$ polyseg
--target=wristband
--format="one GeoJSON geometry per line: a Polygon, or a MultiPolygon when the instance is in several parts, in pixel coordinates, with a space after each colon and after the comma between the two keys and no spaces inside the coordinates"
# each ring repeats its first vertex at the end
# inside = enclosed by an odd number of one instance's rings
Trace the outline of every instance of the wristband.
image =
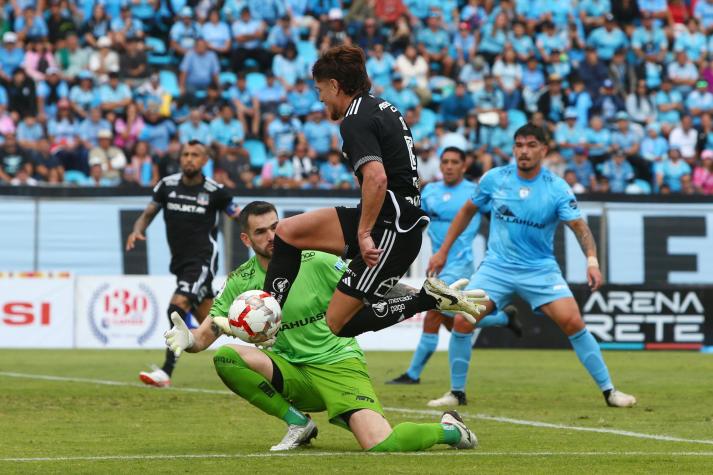
{"type": "Polygon", "coordinates": [[[594,267],[599,268],[599,263],[597,257],[591,256],[590,255],[587,259],[587,267],[594,267]]]}

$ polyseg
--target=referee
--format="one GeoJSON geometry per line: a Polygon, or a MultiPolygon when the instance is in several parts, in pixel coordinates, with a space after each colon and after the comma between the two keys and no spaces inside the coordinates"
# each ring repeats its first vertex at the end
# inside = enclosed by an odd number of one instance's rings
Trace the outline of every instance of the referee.
{"type": "MultiPolygon", "coordinates": [[[[236,215],[232,208],[232,196],[223,186],[202,174],[201,170],[208,160],[208,150],[200,141],[192,140],[183,146],[180,157],[180,173],[164,177],[154,188],[152,200],[134,224],[132,233],[127,237],[126,250],[132,250],[137,240],[145,240],[145,231],[159,211],[163,208],[167,239],[171,253],[170,272],[176,276],[177,285],[167,310],[168,318],[175,310],[185,321],[190,311],[200,323],[207,315],[213,302],[212,280],[217,270],[218,255],[217,228],[219,214],[222,210],[232,217],[236,215]]],[[[149,372],[141,372],[139,377],[145,384],[163,387],[170,385],[170,378],[175,365],[175,357],[171,349],[166,349],[164,365],[149,372]]]]}
{"type": "Polygon", "coordinates": [[[285,301],[300,267],[300,250],[318,250],[344,256],[351,261],[333,296],[327,311],[326,320],[332,332],[340,336],[351,336],[388,327],[421,311],[437,308],[477,314],[479,309],[460,293],[448,288],[439,281],[429,279],[420,293],[385,299],[386,295],[405,273],[420,251],[423,229],[430,220],[420,208],[420,186],[411,131],[397,108],[385,100],[370,95],[371,83],[366,73],[364,52],[358,47],[343,45],[328,49],[315,63],[312,70],[317,90],[330,118],[336,121],[341,119],[340,131],[343,141],[342,152],[354,171],[361,188],[361,202],[357,208],[336,207],[315,210],[280,221],[276,231],[274,254],[267,272],[264,290],[272,293],[282,306],[285,301]]]}

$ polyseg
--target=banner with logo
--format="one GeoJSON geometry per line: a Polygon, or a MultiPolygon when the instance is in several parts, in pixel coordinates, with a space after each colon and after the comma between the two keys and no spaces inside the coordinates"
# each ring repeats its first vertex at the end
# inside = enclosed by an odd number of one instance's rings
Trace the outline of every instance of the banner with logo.
{"type": "Polygon", "coordinates": [[[72,348],[74,343],[74,278],[67,274],[63,274],[56,277],[37,277],[33,274],[2,274],[0,278],[0,348],[72,348]]]}

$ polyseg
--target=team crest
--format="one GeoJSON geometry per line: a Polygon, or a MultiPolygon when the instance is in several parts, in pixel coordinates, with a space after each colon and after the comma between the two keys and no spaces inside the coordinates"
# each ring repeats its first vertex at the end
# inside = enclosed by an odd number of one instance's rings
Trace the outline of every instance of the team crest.
{"type": "Polygon", "coordinates": [[[209,203],[209,195],[206,193],[200,192],[197,196],[196,200],[197,204],[203,206],[207,206],[209,203]]]}
{"type": "Polygon", "coordinates": [[[529,196],[530,192],[530,189],[527,187],[521,187],[519,190],[519,195],[521,199],[525,199],[529,196]]]}
{"type": "Polygon", "coordinates": [[[446,202],[450,201],[451,197],[452,197],[450,193],[445,193],[442,198],[444,202],[446,202]]]}

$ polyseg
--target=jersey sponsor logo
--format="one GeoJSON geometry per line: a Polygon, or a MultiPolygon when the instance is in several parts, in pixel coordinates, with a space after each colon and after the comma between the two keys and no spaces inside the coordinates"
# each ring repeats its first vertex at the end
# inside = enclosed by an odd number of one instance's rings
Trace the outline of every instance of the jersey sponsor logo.
{"type": "Polygon", "coordinates": [[[171,191],[168,196],[170,198],[176,198],[176,196],[177,196],[175,191],[171,191]]]}
{"type": "Polygon", "coordinates": [[[283,293],[287,290],[290,285],[290,282],[285,278],[277,278],[273,280],[272,285],[273,288],[276,292],[283,293]]]}
{"type": "Polygon", "coordinates": [[[383,318],[387,316],[389,312],[389,306],[387,302],[385,301],[380,301],[371,305],[372,308],[375,314],[378,318],[383,318]]]}
{"type": "Polygon", "coordinates": [[[325,313],[320,313],[320,314],[313,316],[308,317],[303,319],[290,322],[283,322],[280,327],[280,331],[284,331],[302,327],[307,325],[321,321],[325,318],[325,313]]]}
{"type": "Polygon", "coordinates": [[[378,106],[381,111],[382,111],[387,108],[392,106],[392,104],[387,101],[382,101],[378,106]]]}
{"type": "Polygon", "coordinates": [[[523,225],[533,227],[539,229],[545,228],[545,224],[541,223],[534,222],[529,220],[518,218],[513,212],[510,208],[505,205],[502,205],[494,210],[495,218],[510,223],[523,225]]]}
{"type": "Polygon", "coordinates": [[[368,396],[362,395],[356,395],[355,399],[358,401],[366,401],[370,403],[374,403],[375,402],[374,399],[368,396]]]}
{"type": "Polygon", "coordinates": [[[519,195],[521,199],[525,199],[529,196],[530,192],[530,189],[527,187],[521,187],[519,190],[519,195]]]}
{"type": "Polygon", "coordinates": [[[345,271],[346,273],[346,268],[347,264],[341,259],[337,259],[334,266],[336,270],[341,271],[345,271]]]}
{"type": "Polygon", "coordinates": [[[208,193],[204,193],[202,192],[197,195],[196,200],[197,204],[203,206],[207,206],[209,203],[209,197],[208,193]]]}
{"type": "Polygon", "coordinates": [[[575,209],[579,208],[578,207],[578,204],[576,200],[577,199],[573,199],[569,201],[569,204],[570,208],[575,209]]]}
{"type": "Polygon", "coordinates": [[[241,278],[248,279],[255,275],[256,271],[253,267],[252,269],[243,271],[241,271],[240,276],[241,278]]]}
{"type": "Polygon", "coordinates": [[[301,262],[306,262],[312,259],[316,256],[316,253],[312,251],[306,251],[308,252],[303,252],[301,255],[301,262]]]}
{"type": "Polygon", "coordinates": [[[397,277],[391,277],[380,282],[377,288],[373,294],[379,297],[383,297],[397,284],[400,279],[397,277]]]}
{"type": "Polygon", "coordinates": [[[206,208],[202,206],[194,205],[183,204],[173,203],[167,203],[167,210],[182,212],[196,214],[206,214],[206,208]]]}

